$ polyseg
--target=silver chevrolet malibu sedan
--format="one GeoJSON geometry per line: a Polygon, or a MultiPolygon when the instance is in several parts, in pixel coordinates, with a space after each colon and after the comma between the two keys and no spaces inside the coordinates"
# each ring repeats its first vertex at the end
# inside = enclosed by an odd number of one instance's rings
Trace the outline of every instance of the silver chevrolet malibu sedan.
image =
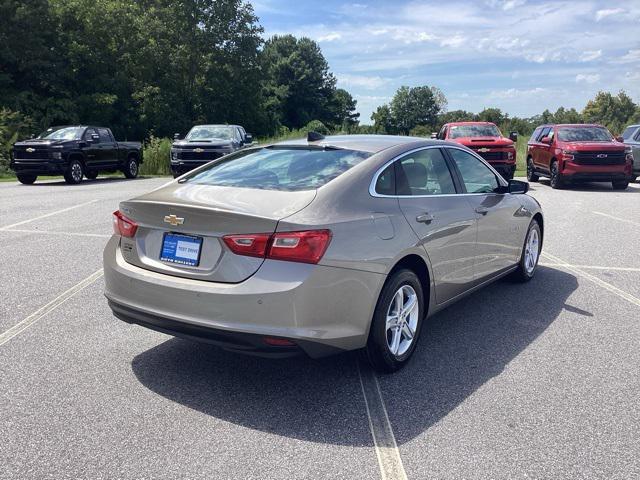
{"type": "Polygon", "coordinates": [[[477,289],[505,275],[524,283],[534,277],[542,245],[544,226],[540,205],[527,194],[528,184],[513,180],[507,182],[474,152],[457,144],[409,137],[362,135],[324,137],[311,133],[307,139],[248,149],[216,160],[152,192],[122,203],[114,215],[114,233],[104,251],[105,295],[117,318],[172,335],[208,342],[235,352],[280,357],[301,354],[316,357],[359,348],[378,371],[393,372],[406,364],[415,349],[425,318],[477,289]]]}

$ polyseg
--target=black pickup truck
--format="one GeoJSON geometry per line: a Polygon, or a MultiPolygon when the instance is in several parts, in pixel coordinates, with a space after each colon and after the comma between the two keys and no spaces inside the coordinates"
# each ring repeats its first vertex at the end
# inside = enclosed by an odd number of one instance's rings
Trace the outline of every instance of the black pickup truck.
{"type": "Polygon", "coordinates": [[[127,178],[134,178],[138,175],[139,167],[143,160],[141,142],[117,142],[109,128],[90,126],[51,127],[34,139],[14,143],[11,153],[10,168],[15,171],[19,181],[24,184],[33,184],[39,175],[63,175],[67,183],[78,184],[84,178],[95,179],[100,172],[109,172],[122,171],[127,178]]]}

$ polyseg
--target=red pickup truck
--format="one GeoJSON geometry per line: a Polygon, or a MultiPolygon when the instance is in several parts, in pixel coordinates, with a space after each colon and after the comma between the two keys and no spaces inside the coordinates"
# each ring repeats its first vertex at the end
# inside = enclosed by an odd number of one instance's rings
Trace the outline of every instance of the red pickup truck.
{"type": "Polygon", "coordinates": [[[596,124],[559,124],[555,125],[543,125],[536,128],[528,142],[527,155],[527,177],[530,182],[536,182],[540,176],[549,177],[551,187],[555,189],[560,188],[568,184],[583,181],[592,181],[611,182],[614,189],[623,190],[627,188],[632,176],[633,155],[630,148],[614,138],[607,128],[596,124]]]}
{"type": "Polygon", "coordinates": [[[438,139],[451,141],[459,143],[473,150],[486,160],[507,180],[512,179],[516,168],[516,154],[515,143],[517,139],[517,132],[511,132],[510,137],[505,139],[495,124],[490,122],[452,122],[444,125],[436,136],[438,139]]]}

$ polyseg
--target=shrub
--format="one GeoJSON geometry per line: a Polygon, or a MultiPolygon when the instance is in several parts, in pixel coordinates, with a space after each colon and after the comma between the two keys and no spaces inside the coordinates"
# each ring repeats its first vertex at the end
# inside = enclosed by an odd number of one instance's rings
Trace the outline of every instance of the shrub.
{"type": "Polygon", "coordinates": [[[143,144],[143,163],[139,172],[143,175],[170,175],[170,153],[172,142],[170,138],[160,138],[152,136],[143,144]]]}

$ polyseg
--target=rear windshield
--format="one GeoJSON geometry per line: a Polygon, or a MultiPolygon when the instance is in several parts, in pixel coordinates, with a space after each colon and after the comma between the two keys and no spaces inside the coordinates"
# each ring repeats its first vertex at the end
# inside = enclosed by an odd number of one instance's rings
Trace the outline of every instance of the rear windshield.
{"type": "Polygon", "coordinates": [[[197,184],[275,190],[295,191],[316,189],[329,182],[370,156],[370,153],[357,151],[337,149],[311,149],[270,147],[242,152],[225,157],[224,161],[213,164],[204,170],[187,177],[184,182],[197,184]]]}
{"type": "Polygon", "coordinates": [[[636,126],[632,126],[634,127],[627,127],[623,133],[622,136],[623,137],[625,141],[630,140],[633,136],[634,132],[639,128],[636,126]]]}
{"type": "Polygon", "coordinates": [[[450,127],[450,138],[475,137],[500,137],[501,134],[498,128],[494,125],[455,125],[450,127]]]}
{"type": "Polygon", "coordinates": [[[560,127],[558,130],[558,140],[566,142],[581,142],[585,141],[608,142],[612,140],[612,137],[609,131],[603,127],[560,127]]]}

